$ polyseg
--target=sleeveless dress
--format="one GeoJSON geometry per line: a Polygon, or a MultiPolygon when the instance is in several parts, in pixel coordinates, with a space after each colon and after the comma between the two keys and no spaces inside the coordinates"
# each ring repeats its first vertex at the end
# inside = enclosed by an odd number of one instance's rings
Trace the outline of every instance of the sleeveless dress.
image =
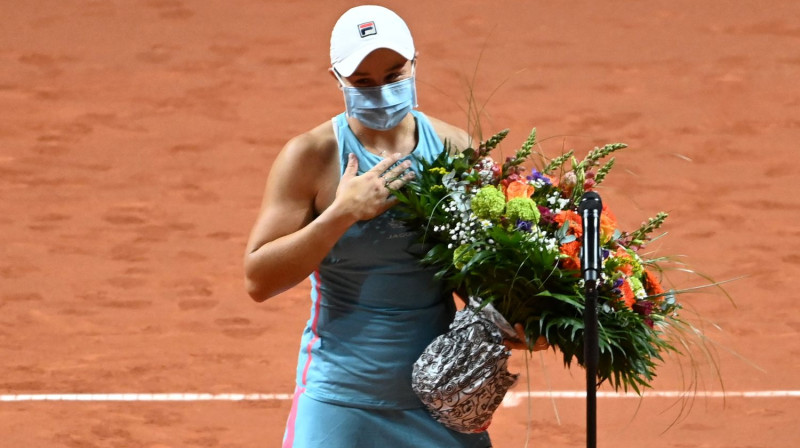
{"type": "MultiPolygon", "coordinates": [[[[302,335],[297,368],[295,394],[284,437],[283,448],[394,448],[443,447],[486,448],[492,446],[487,433],[465,434],[450,430],[431,418],[411,388],[412,365],[430,342],[447,330],[455,311],[452,296],[434,277],[435,270],[422,266],[418,260],[424,249],[417,243],[419,229],[409,229],[389,211],[373,219],[357,222],[346,231],[311,276],[311,313],[302,335]]],[[[342,174],[349,154],[355,154],[359,163],[359,174],[366,172],[383,159],[366,150],[350,129],[343,112],[332,120],[338,144],[342,174]]],[[[407,158],[412,160],[412,169],[419,170],[414,157],[431,161],[441,153],[444,146],[426,116],[414,109],[418,138],[417,148],[407,158]]]]}

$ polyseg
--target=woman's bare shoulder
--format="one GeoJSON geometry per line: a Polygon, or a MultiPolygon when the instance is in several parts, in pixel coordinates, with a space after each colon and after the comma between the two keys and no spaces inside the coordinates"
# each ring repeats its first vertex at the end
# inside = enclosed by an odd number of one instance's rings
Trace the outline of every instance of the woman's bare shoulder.
{"type": "Polygon", "coordinates": [[[286,144],[282,152],[293,153],[290,155],[300,157],[305,159],[310,158],[316,159],[321,158],[326,159],[330,157],[332,150],[336,148],[336,139],[331,122],[326,121],[312,129],[296,136],[290,139],[286,144]]]}
{"type": "Polygon", "coordinates": [[[267,185],[267,193],[278,191],[281,195],[294,194],[306,197],[314,197],[323,183],[322,179],[328,178],[324,175],[329,171],[331,166],[337,159],[337,146],[331,123],[328,121],[308,131],[295,136],[288,140],[272,162],[270,167],[267,185]],[[306,181],[298,183],[297,178],[307,179],[306,181]],[[287,188],[292,190],[287,192],[287,188]]]}
{"type": "Polygon", "coordinates": [[[467,132],[460,128],[437,118],[428,116],[428,118],[437,134],[443,142],[448,142],[458,152],[471,146],[471,137],[467,132]]]}
{"type": "Polygon", "coordinates": [[[271,163],[270,177],[282,178],[282,173],[293,172],[317,173],[336,160],[336,141],[330,120],[289,139],[271,163]]]}

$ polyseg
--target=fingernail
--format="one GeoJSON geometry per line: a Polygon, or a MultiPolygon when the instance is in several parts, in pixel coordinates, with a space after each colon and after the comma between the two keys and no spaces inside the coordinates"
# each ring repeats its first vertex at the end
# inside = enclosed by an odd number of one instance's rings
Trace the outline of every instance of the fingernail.
{"type": "Polygon", "coordinates": [[[393,155],[396,157],[401,157],[401,153],[398,152],[393,155]]]}

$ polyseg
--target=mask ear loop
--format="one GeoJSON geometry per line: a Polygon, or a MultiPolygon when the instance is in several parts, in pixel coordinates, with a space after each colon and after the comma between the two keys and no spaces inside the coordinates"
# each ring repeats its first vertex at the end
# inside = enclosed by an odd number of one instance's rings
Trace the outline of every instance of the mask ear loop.
{"type": "Polygon", "coordinates": [[[331,69],[335,77],[338,81],[340,90],[342,90],[345,88],[345,84],[343,79],[336,69],[332,67],[331,68],[331,69]]]}
{"type": "Polygon", "coordinates": [[[345,105],[345,110],[347,118],[352,116],[350,105],[348,99],[348,93],[345,89],[349,88],[345,84],[344,80],[335,68],[331,67],[332,72],[339,83],[339,88],[342,92],[345,105]]]}
{"type": "Polygon", "coordinates": [[[415,77],[416,73],[416,57],[413,57],[415,58],[411,60],[411,74],[410,78],[412,79],[413,87],[413,107],[416,108],[419,106],[416,93],[416,81],[415,77]]]}

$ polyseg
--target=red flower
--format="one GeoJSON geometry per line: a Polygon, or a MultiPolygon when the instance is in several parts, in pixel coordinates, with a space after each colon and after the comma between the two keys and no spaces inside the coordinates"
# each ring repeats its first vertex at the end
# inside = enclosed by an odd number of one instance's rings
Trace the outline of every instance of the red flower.
{"type": "Polygon", "coordinates": [[[496,163],[493,162],[491,169],[494,178],[500,178],[502,174],[502,167],[496,163]]]}
{"type": "Polygon", "coordinates": [[[654,306],[655,306],[653,302],[646,300],[641,300],[636,302],[633,306],[633,310],[644,317],[645,324],[654,329],[654,321],[649,317],[653,310],[654,306]]]}

